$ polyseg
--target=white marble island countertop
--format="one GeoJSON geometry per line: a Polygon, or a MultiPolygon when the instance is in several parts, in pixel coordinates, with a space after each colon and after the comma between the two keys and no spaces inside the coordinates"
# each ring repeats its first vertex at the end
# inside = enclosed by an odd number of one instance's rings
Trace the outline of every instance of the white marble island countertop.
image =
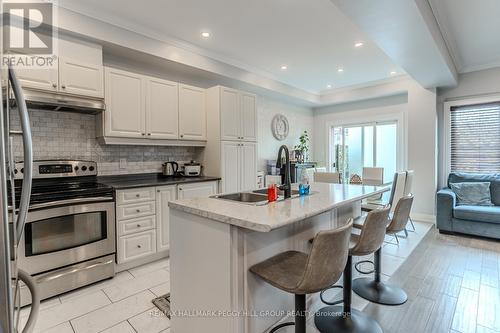
{"type": "Polygon", "coordinates": [[[255,205],[212,198],[199,198],[185,199],[169,202],[170,208],[224,223],[255,231],[266,232],[298,222],[310,217],[315,216],[330,210],[341,207],[390,190],[390,187],[318,183],[311,183],[311,194],[307,196],[292,198],[263,205],[255,205]]]}

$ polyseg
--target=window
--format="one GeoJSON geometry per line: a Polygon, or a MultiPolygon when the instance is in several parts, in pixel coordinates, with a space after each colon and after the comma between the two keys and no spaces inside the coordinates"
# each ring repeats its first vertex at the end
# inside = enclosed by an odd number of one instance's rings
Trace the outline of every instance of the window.
{"type": "Polygon", "coordinates": [[[453,172],[461,172],[484,173],[500,172],[500,102],[496,103],[450,107],[450,170],[453,172]]]}
{"type": "Polygon", "coordinates": [[[334,171],[341,173],[343,182],[348,183],[351,176],[355,174],[362,176],[363,167],[384,167],[384,182],[390,182],[397,169],[398,159],[397,153],[398,137],[398,128],[396,120],[395,121],[385,122],[333,127],[331,150],[330,154],[333,158],[332,163],[332,167],[334,171]]]}

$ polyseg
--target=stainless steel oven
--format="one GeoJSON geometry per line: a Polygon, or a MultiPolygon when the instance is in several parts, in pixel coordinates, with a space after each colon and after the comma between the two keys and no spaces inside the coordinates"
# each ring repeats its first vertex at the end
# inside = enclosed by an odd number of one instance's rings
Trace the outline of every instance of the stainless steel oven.
{"type": "MultiPolygon", "coordinates": [[[[48,298],[70,290],[114,276],[115,252],[115,224],[114,200],[110,198],[105,198],[109,201],[102,201],[103,198],[92,198],[91,201],[101,200],[97,202],[81,203],[86,199],[79,199],[73,204],[51,208],[51,203],[43,204],[45,208],[30,211],[18,250],[18,265],[24,269],[33,276],[38,285],[42,299],[48,298]]],[[[30,304],[30,298],[25,288],[21,288],[22,305],[30,304]]],[[[61,201],[52,204],[61,204],[61,201]]]]}
{"type": "MultiPolygon", "coordinates": [[[[34,182],[25,231],[20,240],[18,248],[18,265],[33,277],[39,288],[41,299],[50,297],[114,276],[115,254],[116,250],[115,239],[115,219],[114,196],[112,188],[98,183],[95,177],[96,167],[95,162],[75,161],[38,161],[33,164],[39,174],[34,182]]],[[[27,288],[21,288],[21,305],[28,305],[31,301],[27,288]]]]}
{"type": "Polygon", "coordinates": [[[105,201],[48,208],[51,204],[44,204],[47,208],[31,211],[26,222],[25,231],[19,247],[19,265],[27,270],[32,275],[114,253],[115,249],[114,201],[105,201]]]}

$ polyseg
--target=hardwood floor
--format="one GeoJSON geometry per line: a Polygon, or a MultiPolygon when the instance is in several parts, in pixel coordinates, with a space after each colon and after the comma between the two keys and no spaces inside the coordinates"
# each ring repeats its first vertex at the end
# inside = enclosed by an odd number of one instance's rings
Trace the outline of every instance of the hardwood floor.
{"type": "Polygon", "coordinates": [[[433,228],[391,278],[390,282],[402,286],[408,294],[409,300],[403,305],[394,307],[378,305],[370,303],[363,311],[376,319],[386,333],[407,332],[423,332],[438,333],[442,332],[481,333],[500,333],[500,275],[499,271],[500,261],[500,242],[461,236],[441,235],[433,228]]]}

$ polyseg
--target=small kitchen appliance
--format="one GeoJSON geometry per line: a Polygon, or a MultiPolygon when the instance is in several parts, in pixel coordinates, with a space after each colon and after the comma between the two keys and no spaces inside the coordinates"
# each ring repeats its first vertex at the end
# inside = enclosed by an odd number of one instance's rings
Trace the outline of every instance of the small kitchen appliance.
{"type": "Polygon", "coordinates": [[[191,177],[201,176],[201,171],[202,167],[201,164],[193,161],[184,164],[184,176],[191,177]]]}
{"type": "Polygon", "coordinates": [[[179,166],[177,162],[165,162],[162,166],[162,172],[164,176],[174,176],[178,175],[179,167],[179,166]]]}

